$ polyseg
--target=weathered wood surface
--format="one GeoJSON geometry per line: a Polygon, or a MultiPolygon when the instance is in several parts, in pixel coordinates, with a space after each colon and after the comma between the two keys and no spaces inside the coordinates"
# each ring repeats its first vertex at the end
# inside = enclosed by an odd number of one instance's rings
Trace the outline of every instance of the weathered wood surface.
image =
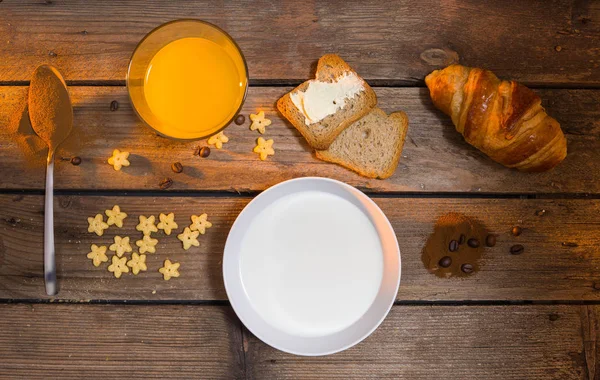
{"type": "MultiPolygon", "coordinates": [[[[248,130],[249,120],[244,126],[231,125],[225,132],[231,138],[222,150],[213,149],[209,158],[203,159],[193,155],[195,146],[207,144],[205,140],[185,143],[160,137],[138,120],[130,106],[125,87],[70,87],[75,107],[74,132],[58,156],[80,155],[84,163],[76,167],[65,161],[56,163],[55,186],[60,189],[133,189],[158,190],[160,180],[170,176],[175,184],[168,190],[216,190],[237,191],[260,190],[290,178],[313,175],[335,178],[373,192],[472,192],[507,193],[600,193],[600,90],[540,90],[549,113],[560,121],[567,136],[569,154],[566,160],[552,171],[545,173],[522,173],[502,167],[465,142],[455,130],[449,118],[433,108],[426,89],[410,88],[376,88],[380,107],[389,112],[400,109],[406,111],[410,120],[409,131],[399,167],[393,177],[384,181],[366,179],[341,167],[317,160],[305,141],[294,128],[279,115],[274,106],[275,101],[291,88],[252,88],[243,110],[245,116],[262,108],[273,122],[264,136],[275,139],[276,154],[263,163],[253,151],[259,133],[248,130]],[[115,148],[131,151],[131,166],[117,172],[105,162],[115,148]],[[182,174],[174,174],[170,167],[174,161],[180,161],[185,167],[182,174]],[[109,106],[112,100],[119,101],[119,110],[112,112],[109,106]]],[[[43,189],[45,150],[39,151],[33,163],[26,161],[14,136],[27,93],[27,87],[0,87],[0,140],[0,189],[43,189]]]]}
{"type": "Polygon", "coordinates": [[[10,304],[0,307],[0,378],[58,378],[64,379],[95,378],[239,378],[260,379],[335,378],[482,379],[594,379],[598,371],[596,360],[598,307],[569,305],[539,306],[394,306],[388,317],[374,334],[358,345],[344,352],[327,357],[311,358],[293,356],[271,349],[245,330],[243,342],[239,322],[229,307],[197,305],[120,305],[10,304]]]}
{"type": "Polygon", "coordinates": [[[153,28],[165,22],[180,18],[198,18],[214,23],[228,31],[238,42],[246,56],[252,80],[300,81],[311,75],[311,66],[322,54],[336,52],[346,59],[367,79],[390,83],[419,84],[430,70],[458,61],[471,66],[483,66],[496,71],[498,75],[539,85],[600,85],[599,53],[600,39],[600,6],[594,1],[446,1],[345,1],[301,2],[290,0],[273,2],[268,0],[240,2],[220,1],[181,2],[137,1],[104,2],[3,0],[0,4],[0,81],[27,81],[37,65],[44,63],[57,65],[69,81],[109,80],[124,83],[129,57],[140,39],[153,28]]]}
{"type": "Polygon", "coordinates": [[[238,319],[229,307],[166,305],[159,306],[75,305],[10,304],[0,306],[0,379],[66,379],[167,378],[238,379],[244,377],[243,368],[242,334],[238,319]]]}
{"type": "Polygon", "coordinates": [[[324,378],[333,379],[496,379],[507,380],[538,379],[542,380],[595,379],[600,374],[597,362],[597,323],[589,322],[597,317],[598,307],[592,306],[437,306],[431,307],[395,306],[380,327],[361,344],[341,353],[330,356],[314,358],[298,357],[272,349],[249,333],[246,361],[248,379],[320,379],[324,378]]]}
{"type": "MultiPolygon", "coordinates": [[[[600,300],[600,200],[471,199],[444,199],[376,198],[377,202],[388,217],[398,237],[402,260],[402,278],[398,300],[460,301],[465,300],[542,300],[565,301],[600,300]],[[485,250],[480,271],[469,278],[457,279],[438,278],[426,270],[421,261],[421,251],[438,217],[449,212],[458,212],[477,219],[499,238],[496,246],[485,250]],[[521,255],[509,255],[509,248],[515,244],[523,244],[526,251],[521,255]],[[522,236],[514,237],[510,232],[516,224],[523,228],[522,236]]],[[[221,265],[225,241],[232,223],[250,198],[245,197],[138,197],[58,196],[55,201],[56,248],[60,292],[58,298],[70,300],[226,300],[221,265]],[[212,226],[200,239],[201,245],[184,252],[175,232],[168,236],[161,233],[153,234],[159,241],[156,254],[148,254],[148,271],[137,276],[129,274],[117,280],[107,270],[107,263],[96,269],[86,257],[92,243],[109,245],[115,235],[130,236],[133,244],[142,236],[135,228],[139,214],[156,215],[161,212],[174,212],[181,231],[188,224],[191,213],[208,213],[212,226]],[[101,238],[87,231],[87,218],[110,208],[115,204],[129,214],[122,229],[110,227],[101,238]],[[181,264],[181,277],[165,282],[157,271],[166,257],[181,264]]],[[[0,200],[0,299],[34,299],[45,298],[42,274],[43,196],[1,195],[0,200]]]]}

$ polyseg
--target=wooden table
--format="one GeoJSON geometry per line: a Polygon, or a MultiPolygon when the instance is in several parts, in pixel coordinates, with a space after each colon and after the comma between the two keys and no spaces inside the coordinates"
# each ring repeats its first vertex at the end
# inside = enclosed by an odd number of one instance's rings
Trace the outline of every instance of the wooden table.
{"type": "Polygon", "coordinates": [[[282,1],[227,2],[0,0],[0,303],[0,378],[269,378],[550,379],[600,379],[600,3],[596,1],[282,1]],[[396,303],[385,321],[374,334],[355,347],[333,356],[310,358],[287,355],[262,343],[245,329],[230,308],[223,285],[221,262],[226,235],[238,213],[259,191],[287,179],[314,175],[339,179],[366,191],[381,207],[395,228],[402,253],[402,280],[396,303]],[[275,140],[276,155],[261,163],[251,151],[256,137],[246,125],[227,128],[230,143],[204,160],[193,155],[194,149],[206,141],[183,143],[161,138],[139,122],[130,106],[124,80],[130,55],[140,39],[155,26],[170,20],[189,17],[207,20],[227,30],[238,42],[247,57],[252,84],[242,114],[264,110],[273,123],[268,135],[275,140]],[[385,111],[405,110],[411,122],[400,165],[392,178],[384,181],[366,179],[315,158],[297,131],[278,114],[273,104],[283,93],[312,75],[317,58],[332,51],[341,54],[374,88],[385,111]],[[461,139],[448,118],[433,108],[422,78],[430,71],[454,62],[483,67],[537,89],[549,113],[560,121],[568,140],[569,155],[559,167],[549,173],[523,174],[496,164],[461,139]],[[27,163],[13,137],[26,100],[28,80],[35,67],[43,62],[58,66],[70,86],[75,115],[73,141],[58,152],[60,157],[81,156],[79,167],[58,159],[56,163],[56,245],[60,294],[56,297],[45,297],[42,273],[43,205],[44,168],[42,152],[37,163],[27,163]],[[94,268],[86,257],[91,243],[109,244],[115,234],[138,237],[135,227],[137,216],[173,211],[182,227],[191,213],[207,212],[214,225],[201,239],[201,247],[184,252],[176,238],[160,238],[157,254],[149,255],[148,273],[116,279],[105,268],[94,268]],[[481,271],[466,279],[438,279],[421,264],[421,251],[438,217],[453,210],[478,219],[499,236],[497,246],[485,252],[481,271]],[[102,238],[88,233],[86,218],[118,204],[130,215],[122,230],[110,229],[102,238]],[[114,148],[131,151],[131,166],[117,174],[106,162],[114,148]],[[156,270],[166,257],[181,262],[181,277],[165,282],[156,270]],[[525,253],[517,257],[507,252],[514,242],[525,245],[525,253]],[[170,189],[159,190],[159,182],[167,176],[175,181],[170,189]],[[169,167],[177,160],[185,166],[182,174],[174,174],[169,167]],[[524,228],[519,238],[509,234],[515,224],[524,228]]]}

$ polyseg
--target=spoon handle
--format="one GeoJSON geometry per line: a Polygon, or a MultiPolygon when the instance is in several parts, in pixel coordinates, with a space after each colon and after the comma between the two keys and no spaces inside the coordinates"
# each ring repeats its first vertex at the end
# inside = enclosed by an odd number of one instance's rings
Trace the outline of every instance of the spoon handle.
{"type": "Polygon", "coordinates": [[[47,295],[51,296],[57,294],[56,266],[55,259],[54,229],[53,206],[53,181],[54,153],[49,154],[46,175],[45,198],[45,208],[44,239],[44,257],[45,287],[47,295]]]}

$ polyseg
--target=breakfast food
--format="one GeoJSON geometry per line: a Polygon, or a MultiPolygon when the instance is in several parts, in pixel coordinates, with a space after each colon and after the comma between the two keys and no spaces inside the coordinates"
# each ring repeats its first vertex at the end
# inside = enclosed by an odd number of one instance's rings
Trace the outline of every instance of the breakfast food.
{"type": "Polygon", "coordinates": [[[199,246],[199,242],[197,239],[200,233],[199,231],[193,231],[188,227],[186,227],[183,233],[182,233],[177,236],[180,241],[182,241],[183,246],[184,250],[188,250],[191,246],[199,246]]]}
{"type": "Polygon", "coordinates": [[[146,271],[147,267],[145,262],[146,258],[146,254],[138,254],[134,252],[132,255],[131,259],[125,264],[129,267],[130,267],[133,274],[136,275],[141,271],[146,271]]]}
{"type": "Polygon", "coordinates": [[[102,263],[108,261],[108,258],[105,253],[106,253],[107,247],[105,246],[97,246],[96,244],[92,244],[91,246],[91,250],[92,251],[87,254],[87,258],[91,259],[94,266],[97,267],[102,263]]]}
{"type": "Polygon", "coordinates": [[[210,137],[207,142],[210,145],[214,145],[217,149],[221,149],[222,148],[224,143],[227,143],[230,139],[222,132],[217,133],[217,134],[210,137]]]}
{"type": "Polygon", "coordinates": [[[153,214],[149,217],[143,216],[145,215],[140,215],[139,218],[139,223],[136,227],[136,230],[139,231],[143,232],[144,235],[148,235],[148,236],[153,232],[158,232],[158,230],[155,224],[155,218],[153,214]]]}
{"type": "Polygon", "coordinates": [[[479,149],[495,161],[508,167],[524,171],[546,171],[556,166],[566,157],[567,151],[566,140],[558,122],[547,114],[542,106],[540,97],[528,88],[513,81],[501,81],[490,71],[458,65],[451,65],[442,70],[437,70],[428,75],[425,80],[435,106],[451,117],[458,132],[462,134],[467,142],[479,149]]]}
{"type": "Polygon", "coordinates": [[[377,103],[376,95],[369,85],[344,61],[336,54],[328,54],[320,58],[318,64],[316,72],[316,78],[305,82],[278,100],[277,105],[279,110],[298,130],[314,149],[327,149],[344,129],[368,113],[377,103]]]}
{"type": "Polygon", "coordinates": [[[190,226],[190,230],[193,231],[198,231],[199,233],[204,235],[206,231],[206,229],[212,227],[212,223],[207,220],[207,215],[208,214],[204,213],[198,216],[194,215],[191,216],[192,223],[190,226]]]}
{"type": "Polygon", "coordinates": [[[142,239],[137,241],[136,240],[136,244],[139,248],[139,253],[144,253],[148,252],[150,253],[154,253],[156,252],[156,248],[155,248],[158,242],[158,240],[150,237],[150,235],[144,235],[142,239]]]}
{"type": "Polygon", "coordinates": [[[120,150],[116,149],[113,152],[112,156],[108,159],[108,164],[112,165],[114,169],[114,170],[119,171],[124,166],[126,167],[130,165],[130,163],[128,160],[129,154],[130,153],[125,151],[121,152],[120,150]]]}
{"type": "Polygon", "coordinates": [[[128,236],[124,237],[116,236],[114,238],[114,243],[109,246],[109,250],[114,251],[118,257],[122,257],[125,252],[132,252],[132,250],[131,246],[129,242],[130,238],[128,236]]]}
{"type": "Polygon", "coordinates": [[[173,277],[179,277],[179,274],[180,275],[178,270],[180,266],[180,263],[173,263],[168,259],[166,259],[162,268],[159,269],[159,272],[164,275],[163,276],[164,280],[167,281],[171,279],[173,277]]]}
{"type": "Polygon", "coordinates": [[[165,233],[166,235],[170,235],[172,231],[173,230],[178,228],[177,224],[174,220],[174,213],[170,213],[166,216],[163,212],[159,216],[160,221],[157,226],[158,229],[162,229],[165,233]]]}
{"type": "Polygon", "coordinates": [[[88,217],[87,219],[89,224],[88,228],[88,232],[93,232],[97,234],[98,236],[102,236],[104,232],[105,229],[108,229],[108,224],[103,221],[103,216],[100,214],[98,214],[94,217],[88,217]]]}
{"type": "Polygon", "coordinates": [[[114,225],[120,228],[123,227],[123,220],[127,217],[127,213],[121,212],[120,208],[118,205],[114,205],[112,209],[113,210],[105,210],[105,214],[106,214],[108,218],[106,222],[108,226],[115,224],[114,225]]]}
{"type": "Polygon", "coordinates": [[[271,120],[266,118],[265,119],[265,115],[264,111],[261,111],[257,114],[250,114],[250,119],[252,120],[252,124],[250,126],[250,130],[254,131],[258,130],[260,134],[264,134],[267,126],[271,125],[271,120]]]}
{"type": "Polygon", "coordinates": [[[112,262],[108,267],[108,271],[113,273],[116,278],[120,278],[123,272],[124,273],[128,273],[129,269],[126,264],[127,258],[125,257],[120,258],[115,255],[113,256],[112,257],[112,262]]]}
{"type": "Polygon", "coordinates": [[[272,146],[273,146],[274,141],[272,139],[266,140],[264,138],[260,137],[257,140],[257,144],[254,148],[253,151],[254,153],[258,153],[261,160],[263,160],[263,161],[267,159],[269,155],[273,155],[276,153],[275,152],[272,146]]]}
{"type": "Polygon", "coordinates": [[[395,112],[388,115],[381,109],[375,108],[368,114],[351,125],[340,134],[327,150],[317,150],[316,154],[319,159],[339,164],[367,177],[384,179],[390,177],[394,172],[398,164],[408,128],[408,118],[404,112],[395,112]]]}

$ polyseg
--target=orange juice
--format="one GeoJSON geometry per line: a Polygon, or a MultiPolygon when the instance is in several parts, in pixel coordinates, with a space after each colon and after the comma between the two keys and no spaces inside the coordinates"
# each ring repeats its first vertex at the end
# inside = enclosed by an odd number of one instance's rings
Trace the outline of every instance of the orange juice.
{"type": "Polygon", "coordinates": [[[243,61],[235,56],[236,53],[232,47],[224,46],[204,38],[187,37],[170,42],[159,50],[152,58],[147,68],[143,82],[143,92],[147,106],[158,122],[154,126],[159,132],[172,137],[185,139],[209,135],[219,130],[234,117],[244,98],[247,80],[243,61]]]}

